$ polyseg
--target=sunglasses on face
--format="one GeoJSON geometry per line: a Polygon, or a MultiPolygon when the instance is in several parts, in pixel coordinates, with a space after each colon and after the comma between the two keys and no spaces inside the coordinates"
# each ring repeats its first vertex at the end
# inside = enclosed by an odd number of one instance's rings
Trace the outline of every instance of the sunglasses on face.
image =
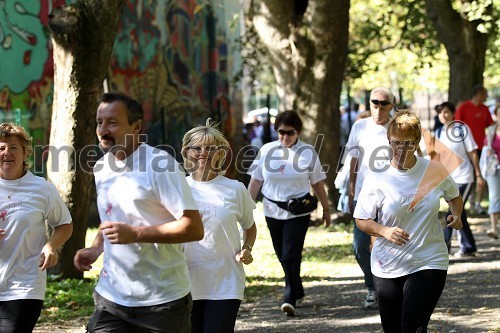
{"type": "Polygon", "coordinates": [[[278,129],[278,131],[279,135],[283,136],[288,135],[288,136],[292,136],[296,134],[296,130],[288,130],[278,129]]]}
{"type": "Polygon", "coordinates": [[[384,106],[391,105],[392,103],[386,100],[381,100],[374,99],[370,100],[372,104],[379,106],[379,105],[384,106]]]}
{"type": "Polygon", "coordinates": [[[198,154],[202,153],[203,149],[207,152],[210,153],[215,153],[219,148],[219,146],[215,145],[202,145],[204,146],[196,145],[191,145],[193,146],[188,146],[188,149],[193,151],[198,154]]]}

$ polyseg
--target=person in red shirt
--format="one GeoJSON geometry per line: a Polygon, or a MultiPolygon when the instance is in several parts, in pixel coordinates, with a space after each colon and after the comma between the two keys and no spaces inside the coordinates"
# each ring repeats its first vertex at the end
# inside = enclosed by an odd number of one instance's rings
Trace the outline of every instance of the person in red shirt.
{"type": "MultiPolygon", "coordinates": [[[[474,139],[478,146],[478,156],[480,157],[485,137],[485,129],[494,123],[488,108],[484,103],[488,96],[488,91],[483,85],[478,85],[473,88],[473,96],[471,100],[466,101],[459,106],[455,114],[455,120],[462,121],[470,128],[474,139]]],[[[484,188],[483,184],[476,183],[475,201],[471,200],[471,213],[482,214],[484,211],[480,205],[483,196],[484,188]]]]}

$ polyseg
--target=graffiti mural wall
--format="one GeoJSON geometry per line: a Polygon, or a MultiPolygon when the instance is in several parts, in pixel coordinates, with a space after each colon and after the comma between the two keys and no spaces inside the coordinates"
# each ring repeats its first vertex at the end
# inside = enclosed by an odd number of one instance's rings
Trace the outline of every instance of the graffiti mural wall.
{"type": "MultiPolygon", "coordinates": [[[[124,9],[115,43],[107,81],[110,90],[124,91],[142,102],[146,113],[145,120],[149,141],[153,144],[169,144],[177,150],[180,148],[182,135],[194,125],[201,123],[209,116],[222,123],[227,134],[231,135],[233,119],[229,101],[232,97],[228,82],[236,64],[240,61],[231,57],[238,54],[235,40],[239,35],[239,30],[228,25],[227,20],[235,14],[239,7],[239,0],[215,0],[211,2],[202,0],[127,0],[124,9]]],[[[53,92],[53,62],[50,35],[47,25],[48,16],[54,7],[75,3],[77,0],[36,0],[30,1],[0,0],[0,121],[13,120],[27,126],[36,144],[48,143],[53,92]]]]}

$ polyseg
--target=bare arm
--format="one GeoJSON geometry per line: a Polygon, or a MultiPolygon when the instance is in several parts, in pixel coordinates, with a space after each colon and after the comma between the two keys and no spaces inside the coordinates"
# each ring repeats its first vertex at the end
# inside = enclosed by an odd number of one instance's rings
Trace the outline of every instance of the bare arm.
{"type": "Polygon", "coordinates": [[[321,204],[323,209],[323,215],[322,219],[325,223],[325,227],[328,227],[331,223],[331,218],[329,208],[329,203],[327,193],[326,195],[325,185],[323,181],[318,182],[318,183],[311,185],[321,204]]]}
{"type": "Polygon", "coordinates": [[[260,190],[263,184],[263,181],[257,180],[255,178],[251,178],[251,179],[248,186],[248,190],[253,200],[255,201],[260,190]]]}
{"type": "Polygon", "coordinates": [[[242,248],[236,255],[236,259],[238,262],[242,262],[247,265],[254,261],[251,252],[255,242],[257,233],[257,228],[255,223],[248,229],[243,231],[243,244],[242,248]]]}
{"type": "Polygon", "coordinates": [[[404,230],[398,227],[390,227],[384,226],[378,223],[371,219],[356,219],[356,223],[359,229],[372,236],[379,237],[383,237],[393,243],[401,246],[406,244],[408,242],[410,235],[404,230]]]}
{"type": "Polygon", "coordinates": [[[44,270],[57,264],[58,260],[58,254],[57,250],[69,239],[72,233],[73,229],[72,223],[68,224],[65,224],[55,227],[49,240],[44,246],[42,250],[41,255],[39,266],[42,270],[44,270]]]}
{"type": "Polygon", "coordinates": [[[479,186],[484,187],[485,185],[485,181],[482,176],[481,173],[479,164],[479,160],[477,152],[477,150],[472,150],[474,151],[468,152],[468,154],[469,156],[473,166],[478,184],[479,186]]]}
{"type": "Polygon", "coordinates": [[[134,226],[121,222],[114,222],[106,221],[98,228],[103,234],[112,244],[145,243],[163,243],[167,244],[182,243],[200,240],[204,237],[204,230],[200,215],[198,210],[185,210],[183,216],[178,220],[165,223],[160,225],[150,226],[134,226]]]}
{"type": "Polygon", "coordinates": [[[461,195],[459,195],[459,196],[449,201],[448,202],[448,203],[450,209],[451,215],[448,216],[447,220],[448,224],[447,225],[448,227],[452,227],[457,230],[462,228],[461,216],[463,208],[463,200],[461,195]]]}
{"type": "Polygon", "coordinates": [[[359,158],[352,157],[350,165],[349,174],[349,182],[348,199],[348,203],[349,209],[351,213],[354,213],[354,206],[355,186],[357,177],[358,159],[359,158]]]}

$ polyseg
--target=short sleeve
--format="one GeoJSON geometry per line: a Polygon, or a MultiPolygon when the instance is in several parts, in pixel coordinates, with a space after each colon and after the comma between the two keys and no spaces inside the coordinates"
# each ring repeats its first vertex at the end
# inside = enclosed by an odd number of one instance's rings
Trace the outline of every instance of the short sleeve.
{"type": "Polygon", "coordinates": [[[373,182],[369,180],[365,180],[357,201],[353,216],[354,218],[363,219],[375,219],[377,216],[377,210],[379,203],[377,188],[373,182]]]}
{"type": "Polygon", "coordinates": [[[261,148],[258,153],[256,158],[253,161],[247,172],[251,177],[257,180],[262,181],[264,180],[263,175],[262,164],[263,156],[266,154],[263,154],[263,150],[261,148]]]}
{"type": "Polygon", "coordinates": [[[65,224],[71,224],[72,220],[69,210],[64,202],[61,198],[56,188],[53,184],[47,182],[47,186],[48,198],[45,219],[49,225],[52,229],[58,226],[65,224]]]}
{"type": "Polygon", "coordinates": [[[239,183],[238,186],[239,196],[240,200],[241,216],[239,216],[238,220],[241,226],[245,230],[251,228],[254,223],[254,219],[253,212],[256,206],[250,194],[243,184],[239,183]]]}
{"type": "Polygon", "coordinates": [[[310,183],[314,185],[315,184],[325,179],[326,179],[326,175],[322,168],[319,158],[319,157],[315,150],[313,148],[312,159],[313,163],[309,178],[310,178],[310,183]]]}
{"type": "Polygon", "coordinates": [[[477,144],[474,139],[474,138],[470,129],[467,125],[464,124],[464,143],[466,150],[467,153],[469,153],[478,148],[477,144]]]}
{"type": "Polygon", "coordinates": [[[162,205],[178,220],[183,216],[185,210],[199,210],[194,199],[190,188],[186,180],[185,175],[177,161],[174,160],[170,155],[170,163],[175,163],[176,168],[169,168],[168,172],[154,173],[154,183],[152,185],[156,192],[162,205]]]}
{"type": "Polygon", "coordinates": [[[348,149],[354,147],[359,147],[359,131],[360,121],[356,121],[353,125],[353,126],[349,135],[348,141],[346,145],[348,150],[347,151],[350,156],[354,158],[358,158],[359,156],[359,149],[348,149]]]}
{"type": "Polygon", "coordinates": [[[450,175],[443,180],[443,181],[440,186],[440,187],[443,192],[443,198],[447,201],[449,201],[459,196],[460,194],[458,187],[454,180],[453,180],[450,175]]]}

